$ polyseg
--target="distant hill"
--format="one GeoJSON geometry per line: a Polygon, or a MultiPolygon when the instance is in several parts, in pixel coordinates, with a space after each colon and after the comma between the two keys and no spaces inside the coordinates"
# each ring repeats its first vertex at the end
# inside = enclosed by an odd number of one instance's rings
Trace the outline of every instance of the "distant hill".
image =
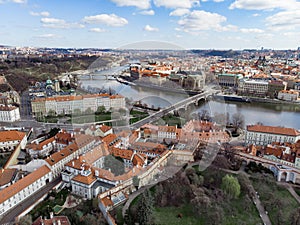
{"type": "Polygon", "coordinates": [[[239,51],[229,50],[190,50],[193,52],[191,53],[200,54],[204,56],[219,56],[225,58],[230,58],[235,57],[240,55],[240,53],[239,51]]]}
{"type": "Polygon", "coordinates": [[[40,58],[36,57],[30,58],[22,58],[8,59],[0,63],[0,74],[3,74],[14,89],[19,92],[22,92],[27,89],[29,85],[33,84],[37,81],[44,81],[49,78],[53,79],[62,73],[74,71],[87,69],[97,58],[97,57],[80,56],[76,57],[56,58],[58,57],[44,57],[40,58]]]}

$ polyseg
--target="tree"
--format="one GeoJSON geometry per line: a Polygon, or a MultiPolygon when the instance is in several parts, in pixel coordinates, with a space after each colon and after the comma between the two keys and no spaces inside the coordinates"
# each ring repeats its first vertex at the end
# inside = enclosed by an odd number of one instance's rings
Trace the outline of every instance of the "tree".
{"type": "Polygon", "coordinates": [[[240,113],[236,113],[232,115],[232,124],[235,129],[235,133],[236,133],[238,129],[242,129],[243,128],[245,123],[245,119],[243,115],[240,113]]]}
{"type": "Polygon", "coordinates": [[[153,212],[153,198],[148,188],[142,195],[141,199],[138,204],[137,217],[137,221],[140,225],[144,225],[149,224],[152,222],[153,212]]]}
{"type": "Polygon", "coordinates": [[[200,110],[202,111],[198,113],[200,120],[206,120],[206,121],[210,120],[210,115],[208,111],[204,109],[205,110],[200,110]]]}
{"type": "Polygon", "coordinates": [[[93,112],[91,108],[89,106],[85,111],[86,114],[88,115],[93,114],[93,112]]]}
{"type": "Polygon", "coordinates": [[[56,113],[54,110],[49,110],[47,114],[49,117],[54,117],[56,113]]]}
{"type": "Polygon", "coordinates": [[[28,214],[29,215],[26,215],[20,218],[19,222],[17,223],[20,225],[31,225],[33,223],[32,218],[32,216],[28,214]]]}
{"type": "Polygon", "coordinates": [[[96,111],[96,114],[102,114],[106,112],[106,110],[105,106],[102,105],[98,107],[96,111]]]}
{"type": "Polygon", "coordinates": [[[295,209],[290,215],[290,217],[291,225],[300,225],[300,209],[299,207],[295,209]]]}
{"type": "Polygon", "coordinates": [[[228,121],[227,120],[226,114],[224,113],[215,113],[214,116],[213,121],[220,125],[225,126],[226,126],[228,121]]]}
{"type": "Polygon", "coordinates": [[[140,180],[138,177],[139,176],[134,176],[133,179],[133,184],[136,188],[137,189],[138,189],[140,180]]]}
{"type": "Polygon", "coordinates": [[[81,110],[79,109],[74,109],[73,114],[74,115],[80,115],[81,114],[81,110]]]}
{"type": "Polygon", "coordinates": [[[227,175],[223,177],[222,182],[221,188],[226,194],[229,198],[238,198],[240,194],[241,190],[240,184],[239,183],[237,179],[231,175],[228,175],[227,173],[227,175]]]}

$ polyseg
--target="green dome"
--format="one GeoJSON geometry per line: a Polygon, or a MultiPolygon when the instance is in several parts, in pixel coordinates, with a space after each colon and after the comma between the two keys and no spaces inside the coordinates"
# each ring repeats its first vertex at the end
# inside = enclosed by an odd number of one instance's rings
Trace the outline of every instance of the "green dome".
{"type": "Polygon", "coordinates": [[[52,82],[49,78],[46,82],[46,85],[52,85],[52,82]]]}

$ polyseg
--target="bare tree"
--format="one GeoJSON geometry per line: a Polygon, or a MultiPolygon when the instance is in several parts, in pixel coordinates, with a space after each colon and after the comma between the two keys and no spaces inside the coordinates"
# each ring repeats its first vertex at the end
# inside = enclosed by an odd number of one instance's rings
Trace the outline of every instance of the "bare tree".
{"type": "Polygon", "coordinates": [[[240,113],[236,113],[232,115],[232,124],[235,129],[235,134],[238,130],[239,129],[245,128],[244,127],[245,123],[245,119],[243,115],[240,113]]]}

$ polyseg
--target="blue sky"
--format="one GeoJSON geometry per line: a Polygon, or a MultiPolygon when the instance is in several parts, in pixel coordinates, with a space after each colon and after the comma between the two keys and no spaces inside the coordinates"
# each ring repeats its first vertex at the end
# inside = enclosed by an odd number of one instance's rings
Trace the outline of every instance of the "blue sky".
{"type": "Polygon", "coordinates": [[[247,48],[296,49],[300,44],[300,2],[296,0],[59,0],[0,0],[0,13],[1,17],[0,24],[0,44],[16,46],[59,47],[76,47],[117,48],[131,44],[147,41],[167,42],[184,49],[242,49],[247,48]]]}

